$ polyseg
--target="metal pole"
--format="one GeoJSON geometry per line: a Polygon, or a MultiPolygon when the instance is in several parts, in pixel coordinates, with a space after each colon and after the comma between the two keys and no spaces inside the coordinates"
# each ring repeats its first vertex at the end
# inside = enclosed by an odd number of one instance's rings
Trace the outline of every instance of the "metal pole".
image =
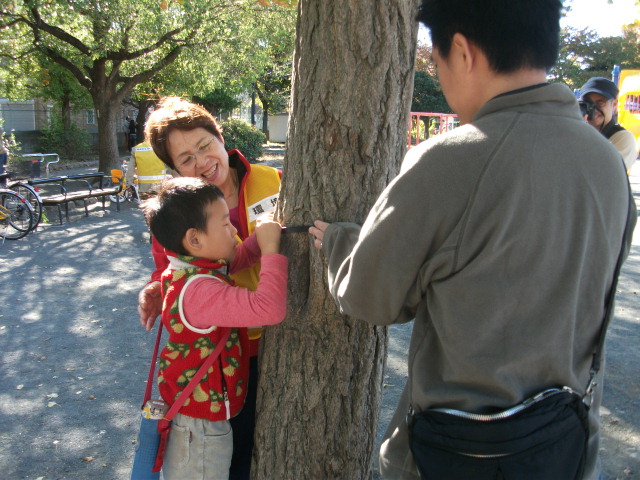
{"type": "Polygon", "coordinates": [[[612,80],[617,86],[619,82],[620,70],[621,72],[620,65],[614,65],[612,72],[612,80]]]}

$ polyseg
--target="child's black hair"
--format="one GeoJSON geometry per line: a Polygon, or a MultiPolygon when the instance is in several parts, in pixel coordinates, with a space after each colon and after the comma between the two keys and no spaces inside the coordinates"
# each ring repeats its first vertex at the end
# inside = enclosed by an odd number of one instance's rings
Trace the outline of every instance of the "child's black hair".
{"type": "Polygon", "coordinates": [[[194,228],[201,231],[205,231],[207,220],[206,207],[219,198],[224,200],[224,196],[219,188],[198,178],[188,177],[180,177],[163,182],[158,190],[157,195],[144,201],[141,206],[151,233],[164,248],[181,255],[189,255],[183,245],[183,239],[190,228],[194,228]]]}

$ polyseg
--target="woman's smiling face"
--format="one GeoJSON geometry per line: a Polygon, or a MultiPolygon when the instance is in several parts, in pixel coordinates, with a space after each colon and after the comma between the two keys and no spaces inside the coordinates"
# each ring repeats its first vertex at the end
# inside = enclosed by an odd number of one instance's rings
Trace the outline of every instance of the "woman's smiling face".
{"type": "Polygon", "coordinates": [[[193,130],[171,130],[167,137],[167,150],[179,174],[186,177],[198,177],[221,188],[230,181],[229,170],[229,159],[222,140],[203,128],[197,128],[193,130]]]}

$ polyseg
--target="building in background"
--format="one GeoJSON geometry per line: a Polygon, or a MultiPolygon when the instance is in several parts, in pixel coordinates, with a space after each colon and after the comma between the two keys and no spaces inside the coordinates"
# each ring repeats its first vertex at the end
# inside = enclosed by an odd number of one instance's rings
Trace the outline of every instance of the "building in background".
{"type": "MultiPolygon", "coordinates": [[[[22,153],[39,151],[38,141],[42,130],[46,130],[52,117],[55,107],[39,99],[16,101],[0,98],[0,119],[4,120],[3,129],[8,132],[13,132],[22,146],[22,153]]],[[[94,109],[81,109],[71,111],[71,121],[77,127],[87,131],[92,145],[97,149],[98,141],[98,128],[96,114],[94,109]]],[[[137,111],[134,107],[128,106],[122,108],[119,116],[120,120],[116,122],[116,128],[120,127],[126,117],[135,118],[137,111]]],[[[125,134],[118,129],[119,145],[123,144],[122,138],[125,134]]]]}

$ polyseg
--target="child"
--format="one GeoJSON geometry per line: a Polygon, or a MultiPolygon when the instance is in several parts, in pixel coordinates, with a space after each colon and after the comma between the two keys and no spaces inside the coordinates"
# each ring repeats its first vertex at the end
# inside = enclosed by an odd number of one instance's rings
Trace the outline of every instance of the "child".
{"type": "Polygon", "coordinates": [[[200,478],[227,479],[233,448],[233,440],[229,420],[242,409],[246,392],[249,359],[247,329],[242,327],[277,324],[285,318],[286,310],[287,258],[279,254],[281,228],[278,223],[270,221],[257,226],[255,232],[242,243],[238,242],[222,192],[214,185],[197,178],[182,177],[163,182],[157,195],[145,201],[142,208],[151,232],[166,250],[171,263],[162,275],[162,291],[163,299],[162,322],[169,332],[169,340],[160,355],[158,382],[161,397],[171,405],[220,340],[220,327],[234,327],[222,353],[173,419],[162,470],[164,480],[200,478]],[[260,281],[255,292],[234,286],[228,274],[251,266],[259,259],[261,263],[260,281]]]}

